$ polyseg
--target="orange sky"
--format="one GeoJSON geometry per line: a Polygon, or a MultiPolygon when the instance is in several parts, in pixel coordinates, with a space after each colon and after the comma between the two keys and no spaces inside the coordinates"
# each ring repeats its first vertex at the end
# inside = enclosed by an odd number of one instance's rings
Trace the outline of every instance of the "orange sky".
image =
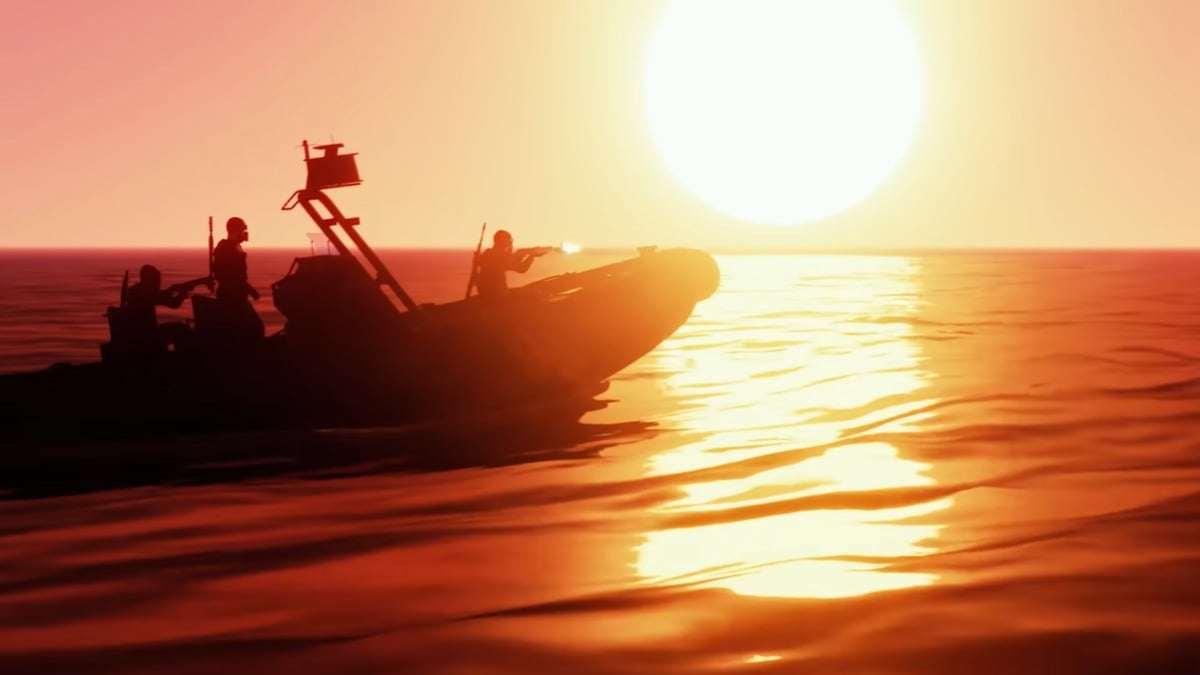
{"type": "Polygon", "coordinates": [[[917,39],[924,70],[923,118],[903,164],[877,192],[850,211],[807,226],[781,229],[738,222],[711,209],[677,183],[650,139],[642,89],[648,44],[665,2],[646,0],[391,1],[339,3],[302,0],[171,2],[152,0],[21,2],[2,0],[0,87],[5,160],[0,165],[4,202],[0,246],[204,246],[206,218],[241,215],[252,225],[251,245],[307,247],[308,220],[278,207],[304,181],[299,142],[337,139],[359,153],[364,185],[334,193],[349,214],[362,216],[364,234],[378,246],[474,246],[480,221],[514,230],[520,245],[575,241],[587,246],[660,244],[707,247],[1200,246],[1192,194],[1200,183],[1200,48],[1200,2],[1107,0],[899,1],[917,39]]]}

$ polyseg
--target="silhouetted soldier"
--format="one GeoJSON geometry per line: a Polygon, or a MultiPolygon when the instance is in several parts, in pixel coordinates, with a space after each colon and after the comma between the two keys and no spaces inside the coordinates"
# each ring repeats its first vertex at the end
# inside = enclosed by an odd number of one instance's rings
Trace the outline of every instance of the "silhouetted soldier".
{"type": "Polygon", "coordinates": [[[160,271],[152,265],[147,264],[140,269],[138,282],[129,288],[125,296],[125,303],[121,311],[121,329],[131,348],[146,353],[157,352],[168,345],[177,344],[186,337],[187,329],[183,323],[175,322],[158,325],[156,307],[163,306],[175,309],[180,307],[193,287],[208,282],[207,278],[193,280],[163,289],[160,271]]]}
{"type": "Polygon", "coordinates": [[[139,282],[129,288],[126,300],[126,315],[131,327],[144,334],[153,333],[157,325],[156,307],[160,305],[176,309],[180,307],[187,296],[189,289],[184,286],[172,286],[166,290],[161,287],[162,280],[160,271],[152,265],[146,264],[139,271],[139,282]]]}
{"type": "Polygon", "coordinates": [[[554,249],[546,247],[513,250],[513,239],[510,233],[504,230],[498,230],[493,237],[493,246],[481,254],[478,261],[477,288],[480,295],[494,297],[507,290],[506,272],[511,270],[520,273],[526,272],[536,258],[554,249]]]}
{"type": "Polygon", "coordinates": [[[213,273],[217,284],[216,298],[224,302],[245,302],[248,295],[256,300],[261,296],[248,282],[246,254],[241,248],[241,244],[248,241],[248,229],[243,219],[232,216],[227,222],[227,238],[220,241],[213,253],[213,273]]]}
{"type": "Polygon", "coordinates": [[[259,299],[260,295],[248,282],[246,254],[241,247],[242,243],[248,241],[248,229],[244,220],[238,217],[231,217],[227,222],[227,238],[220,241],[213,251],[213,275],[217,284],[216,299],[222,307],[222,312],[233,325],[237,326],[238,332],[245,331],[247,335],[262,337],[264,331],[262,322],[247,298],[259,299]]]}
{"type": "Polygon", "coordinates": [[[142,363],[153,359],[170,345],[178,345],[187,338],[188,331],[186,325],[180,322],[158,323],[157,306],[171,307],[177,310],[192,289],[202,283],[211,283],[207,276],[176,284],[167,288],[162,288],[162,273],[153,265],[143,265],[138,274],[138,282],[129,288],[121,290],[121,306],[108,308],[108,323],[113,339],[108,348],[110,355],[120,359],[132,359],[142,363]]]}

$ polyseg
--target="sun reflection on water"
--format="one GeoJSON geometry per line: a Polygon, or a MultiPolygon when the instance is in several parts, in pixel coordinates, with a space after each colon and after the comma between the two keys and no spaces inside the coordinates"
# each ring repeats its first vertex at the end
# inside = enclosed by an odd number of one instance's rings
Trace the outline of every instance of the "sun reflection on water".
{"type": "Polygon", "coordinates": [[[719,466],[720,477],[681,485],[682,497],[660,507],[663,515],[705,512],[713,523],[648,532],[637,552],[637,572],[650,581],[702,575],[705,584],[748,595],[833,598],[934,583],[935,575],[887,569],[889,561],[925,554],[942,526],[913,520],[949,507],[949,498],[898,507],[797,510],[745,518],[733,510],[816,495],[931,485],[927,465],[904,457],[895,446],[878,440],[853,441],[848,429],[874,423],[873,432],[914,432],[926,414],[918,411],[935,401],[920,397],[929,380],[909,321],[920,302],[916,260],[896,257],[809,256],[724,258],[722,291],[699,307],[687,327],[654,354],[659,366],[669,373],[664,386],[687,405],[660,422],[700,436],[700,440],[651,457],[648,472],[659,476],[719,466]],[[779,289],[770,306],[753,304],[764,286],[779,289]]]}

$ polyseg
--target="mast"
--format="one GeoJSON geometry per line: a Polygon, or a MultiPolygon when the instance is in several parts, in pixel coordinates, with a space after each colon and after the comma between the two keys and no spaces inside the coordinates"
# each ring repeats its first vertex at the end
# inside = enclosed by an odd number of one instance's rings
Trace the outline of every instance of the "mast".
{"type": "Polygon", "coordinates": [[[354,258],[353,252],[334,229],[338,226],[374,270],[374,279],[379,285],[387,286],[410,312],[419,312],[419,307],[405,291],[373,250],[355,229],[360,223],[359,217],[346,217],[323,190],[361,184],[354,157],[357,153],[341,154],[337,151],[344,146],[339,143],[315,146],[311,149],[325,151],[321,157],[310,157],[308,141],[304,140],[303,145],[307,170],[306,188],[297,191],[283,204],[282,210],[291,210],[297,205],[301,206],[341,255],[354,258]],[[328,216],[323,215],[314,204],[321,204],[328,216]]]}

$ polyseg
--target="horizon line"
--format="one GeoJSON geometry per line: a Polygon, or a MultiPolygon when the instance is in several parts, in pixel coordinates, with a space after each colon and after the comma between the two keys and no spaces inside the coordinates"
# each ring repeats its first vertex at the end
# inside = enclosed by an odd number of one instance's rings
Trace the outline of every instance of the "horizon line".
{"type": "MultiPolygon", "coordinates": [[[[890,246],[838,247],[803,246],[774,248],[762,246],[726,246],[710,247],[688,246],[667,246],[650,244],[645,246],[665,250],[673,248],[694,248],[717,254],[795,254],[800,253],[845,254],[877,253],[886,254],[919,253],[1086,252],[1200,252],[1200,244],[1180,246],[1013,246],[890,246]]],[[[172,245],[152,246],[124,246],[99,245],[95,246],[0,246],[0,252],[105,252],[128,251],[207,251],[206,247],[172,245]]],[[[389,251],[440,252],[473,252],[475,247],[447,246],[401,246],[375,246],[374,250],[389,251]]],[[[582,248],[581,252],[609,252],[636,251],[643,246],[629,245],[608,245],[582,248]]],[[[302,246],[267,246],[252,246],[251,251],[303,251],[310,250],[302,246]]]]}

